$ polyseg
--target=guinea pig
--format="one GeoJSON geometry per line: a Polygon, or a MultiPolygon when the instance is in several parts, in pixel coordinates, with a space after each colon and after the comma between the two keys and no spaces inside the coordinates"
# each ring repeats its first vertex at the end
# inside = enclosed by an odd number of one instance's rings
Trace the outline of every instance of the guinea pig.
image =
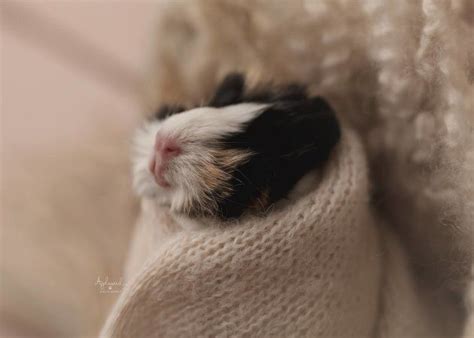
{"type": "Polygon", "coordinates": [[[297,187],[306,184],[305,177],[321,168],[340,139],[340,128],[336,115],[327,102],[320,97],[309,97],[305,87],[293,84],[285,86],[268,86],[262,89],[247,90],[243,74],[233,73],[225,77],[210,100],[206,105],[191,109],[180,106],[163,106],[135,135],[135,154],[133,162],[134,187],[139,196],[155,200],[160,204],[169,206],[172,212],[189,217],[215,217],[222,220],[236,219],[247,213],[263,214],[278,202],[288,198],[297,187]]]}

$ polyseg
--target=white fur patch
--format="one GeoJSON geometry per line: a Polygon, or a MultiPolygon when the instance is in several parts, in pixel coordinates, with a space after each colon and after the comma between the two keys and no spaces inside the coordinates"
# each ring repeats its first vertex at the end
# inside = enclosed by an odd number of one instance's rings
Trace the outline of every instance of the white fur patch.
{"type": "Polygon", "coordinates": [[[138,131],[134,139],[133,176],[134,189],[140,197],[153,198],[162,204],[170,205],[173,211],[181,211],[194,202],[202,205],[206,203],[206,196],[202,190],[202,181],[194,167],[203,165],[211,160],[209,152],[209,143],[216,142],[222,137],[242,130],[245,123],[257,117],[267,105],[265,104],[243,103],[220,108],[204,107],[194,109],[174,115],[164,120],[149,122],[138,131]],[[156,184],[153,176],[148,169],[148,165],[154,150],[155,139],[158,132],[164,136],[175,138],[182,150],[182,154],[172,161],[165,177],[171,184],[170,188],[162,188],[156,184]]]}
{"type": "Polygon", "coordinates": [[[267,105],[263,104],[243,103],[220,108],[204,107],[193,109],[183,113],[174,115],[163,121],[161,131],[164,135],[177,138],[180,141],[212,141],[229,134],[241,131],[244,123],[256,118],[267,105]]]}

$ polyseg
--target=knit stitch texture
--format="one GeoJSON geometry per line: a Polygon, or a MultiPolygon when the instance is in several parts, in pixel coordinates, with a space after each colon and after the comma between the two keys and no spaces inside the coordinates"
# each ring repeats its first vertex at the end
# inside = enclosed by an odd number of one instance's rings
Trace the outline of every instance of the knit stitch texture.
{"type": "Polygon", "coordinates": [[[191,335],[195,334],[309,336],[441,337],[474,336],[473,325],[474,175],[474,4],[471,0],[320,0],[269,1],[198,0],[190,2],[163,2],[157,35],[157,52],[151,62],[155,71],[149,93],[151,108],[162,102],[197,104],[206,100],[221,77],[230,71],[242,70],[253,84],[268,80],[283,83],[295,81],[307,84],[314,93],[327,97],[346,125],[343,146],[326,170],[321,185],[294,206],[264,219],[244,222],[233,228],[186,234],[156,219],[166,218],[166,214],[144,205],[127,270],[132,282],[113,311],[104,332],[116,335],[191,335]]]}
{"type": "Polygon", "coordinates": [[[436,323],[430,303],[415,291],[410,271],[393,235],[380,232],[371,210],[368,195],[367,167],[361,146],[353,132],[346,131],[342,142],[324,172],[322,181],[313,191],[296,202],[263,218],[251,217],[229,227],[219,227],[210,220],[209,229],[193,232],[171,225],[171,219],[149,201],[144,203],[128,268],[129,285],[122,294],[103,331],[102,336],[125,337],[233,336],[358,337],[443,337],[452,334],[452,326],[436,323]]]}

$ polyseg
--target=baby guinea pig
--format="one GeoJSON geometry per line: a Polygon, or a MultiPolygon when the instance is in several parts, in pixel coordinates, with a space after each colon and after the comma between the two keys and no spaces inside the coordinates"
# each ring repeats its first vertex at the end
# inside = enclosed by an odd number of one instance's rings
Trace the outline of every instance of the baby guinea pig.
{"type": "Polygon", "coordinates": [[[246,89],[244,75],[233,73],[226,77],[217,88],[213,97],[207,105],[191,109],[177,106],[164,106],[138,132],[135,138],[135,156],[133,164],[134,188],[141,197],[155,199],[159,203],[170,207],[172,212],[189,217],[216,217],[223,220],[236,219],[246,213],[263,213],[278,201],[286,198],[305,175],[320,168],[327,160],[332,150],[340,139],[340,129],[338,121],[333,111],[326,101],[319,97],[308,97],[305,87],[292,85],[250,91],[246,89]]]}

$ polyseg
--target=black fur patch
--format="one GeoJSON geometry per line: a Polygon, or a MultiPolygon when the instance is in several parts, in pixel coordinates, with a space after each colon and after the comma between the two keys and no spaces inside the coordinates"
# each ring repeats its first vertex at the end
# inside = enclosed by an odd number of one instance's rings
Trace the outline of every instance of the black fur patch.
{"type": "Polygon", "coordinates": [[[247,92],[245,86],[245,79],[243,75],[239,73],[231,73],[224,78],[218,86],[214,95],[207,106],[214,107],[219,107],[246,102],[265,103],[288,101],[299,101],[308,99],[306,91],[306,87],[298,84],[291,84],[283,86],[274,86],[270,85],[252,90],[247,92]]]}
{"type": "MultiPolygon", "coordinates": [[[[242,86],[237,74],[233,74],[230,81],[226,78],[216,92],[216,96],[225,99],[226,104],[234,104],[242,102],[263,102],[271,104],[261,115],[249,122],[242,132],[229,136],[222,140],[225,147],[251,150],[255,155],[247,162],[239,166],[234,172],[231,184],[234,188],[232,195],[219,202],[218,212],[221,217],[226,219],[238,217],[250,207],[264,193],[270,205],[287,196],[298,180],[311,170],[322,166],[327,160],[332,150],[340,138],[340,127],[334,112],[326,101],[319,97],[308,98],[304,86],[292,85],[264,91],[244,94],[242,86]],[[231,94],[226,95],[225,89],[230,90],[231,94]],[[233,97],[232,103],[227,99],[233,97]],[[233,84],[233,88],[228,87],[233,84]]],[[[222,102],[215,96],[212,102],[222,102]]]]}
{"type": "Polygon", "coordinates": [[[216,90],[214,95],[209,102],[208,106],[213,107],[221,107],[234,104],[242,101],[242,97],[244,92],[245,80],[242,74],[237,73],[233,73],[226,76],[222,81],[216,90]]]}
{"type": "MultiPolygon", "coordinates": [[[[285,86],[267,86],[262,89],[247,91],[245,87],[245,79],[242,74],[232,73],[225,78],[217,88],[214,95],[206,106],[221,107],[245,102],[266,103],[270,105],[257,117],[248,123],[242,132],[230,135],[221,140],[224,149],[236,149],[249,150],[254,154],[250,160],[238,166],[233,172],[230,184],[233,188],[232,194],[223,199],[217,190],[214,197],[218,204],[217,216],[226,219],[236,218],[265,200],[264,208],[286,197],[290,191],[301,178],[311,170],[321,167],[327,160],[332,150],[340,138],[340,128],[335,113],[326,101],[320,97],[309,97],[304,86],[293,84],[285,86]]],[[[182,106],[163,106],[154,117],[161,120],[186,110],[182,106]]]]}
{"type": "Polygon", "coordinates": [[[153,118],[161,121],[171,116],[181,112],[186,111],[186,107],[179,105],[162,105],[154,115],[153,118]]]}

